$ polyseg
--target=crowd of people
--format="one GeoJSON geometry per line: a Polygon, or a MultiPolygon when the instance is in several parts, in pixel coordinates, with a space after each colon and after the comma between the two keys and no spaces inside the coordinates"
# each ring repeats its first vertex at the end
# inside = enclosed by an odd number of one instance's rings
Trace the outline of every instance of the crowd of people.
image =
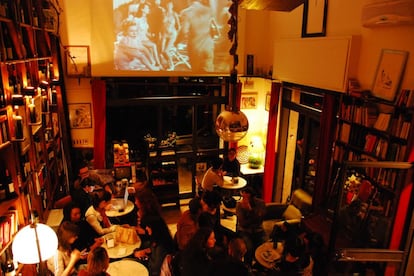
{"type": "MultiPolygon", "coordinates": [[[[216,53],[223,52],[223,56],[227,56],[228,49],[221,47],[223,41],[227,40],[225,28],[229,16],[222,15],[228,13],[225,6],[220,6],[226,1],[206,0],[176,1],[172,0],[132,0],[120,5],[114,9],[115,34],[116,36],[114,46],[115,66],[117,70],[167,71],[177,70],[182,71],[213,72],[223,71],[229,68],[215,68],[216,53]]],[[[220,61],[221,66],[228,63],[228,61],[220,61]]]]}
{"type": "MultiPolygon", "coordinates": [[[[223,196],[219,188],[225,174],[235,176],[240,176],[240,165],[235,157],[235,151],[231,149],[224,160],[219,158],[212,161],[209,185],[203,185],[203,191],[189,201],[188,210],[184,211],[177,223],[176,233],[172,234],[162,215],[162,208],[151,188],[147,187],[135,190],[134,199],[136,216],[134,221],[128,226],[140,237],[141,246],[133,251],[130,257],[145,264],[151,276],[229,275],[236,273],[235,275],[298,275],[312,263],[316,276],[324,272],[323,241],[317,233],[307,233],[285,222],[281,226],[277,226],[268,238],[262,225],[266,210],[264,200],[257,197],[254,189],[248,185],[240,192],[241,197],[235,207],[237,219],[236,233],[222,227],[220,221],[221,217],[220,212],[223,196]],[[282,257],[272,270],[264,268],[256,261],[254,253],[257,248],[270,239],[275,242],[282,242],[284,249],[282,257]]],[[[103,245],[104,235],[115,232],[120,225],[112,223],[105,212],[111,207],[110,201],[113,196],[107,186],[91,175],[81,166],[78,177],[71,193],[73,199],[64,208],[64,218],[57,231],[58,241],[58,249],[55,255],[47,261],[47,266],[52,275],[108,275],[106,271],[109,265],[108,253],[103,245]]]]}

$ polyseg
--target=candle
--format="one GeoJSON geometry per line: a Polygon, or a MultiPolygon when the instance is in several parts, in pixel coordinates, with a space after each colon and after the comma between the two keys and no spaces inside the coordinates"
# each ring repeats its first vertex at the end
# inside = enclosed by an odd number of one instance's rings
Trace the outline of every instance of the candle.
{"type": "Polygon", "coordinates": [[[15,138],[18,139],[23,139],[23,130],[22,117],[20,115],[16,115],[14,116],[15,126],[15,138]]]}
{"type": "Polygon", "coordinates": [[[30,118],[30,122],[32,123],[36,123],[36,108],[34,104],[32,103],[28,105],[30,118]]]}

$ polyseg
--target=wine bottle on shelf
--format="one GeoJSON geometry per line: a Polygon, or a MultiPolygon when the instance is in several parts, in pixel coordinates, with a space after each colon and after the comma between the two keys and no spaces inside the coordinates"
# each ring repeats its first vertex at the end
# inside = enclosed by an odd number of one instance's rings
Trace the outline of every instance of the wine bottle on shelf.
{"type": "Polygon", "coordinates": [[[10,247],[5,251],[6,257],[6,259],[4,265],[4,275],[7,276],[12,276],[16,275],[16,272],[14,263],[10,247]]]}
{"type": "Polygon", "coordinates": [[[2,29],[3,41],[7,60],[13,60],[14,58],[14,54],[13,45],[8,28],[3,22],[2,25],[1,23],[2,29]]]}
{"type": "Polygon", "coordinates": [[[6,185],[4,175],[4,171],[1,171],[0,178],[0,202],[6,200],[6,185]]]}
{"type": "Polygon", "coordinates": [[[13,180],[10,174],[8,169],[6,169],[5,171],[5,175],[6,193],[6,197],[7,199],[11,199],[17,197],[17,195],[15,191],[15,188],[13,180]]]}

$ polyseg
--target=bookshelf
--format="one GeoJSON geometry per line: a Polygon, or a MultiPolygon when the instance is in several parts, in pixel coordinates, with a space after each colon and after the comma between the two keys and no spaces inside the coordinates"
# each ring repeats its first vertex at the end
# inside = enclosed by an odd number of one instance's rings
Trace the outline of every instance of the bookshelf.
{"type": "Polygon", "coordinates": [[[12,210],[17,210],[18,215],[16,225],[21,226],[28,224],[33,210],[37,213],[39,221],[46,221],[48,213],[56,193],[67,186],[67,176],[66,170],[68,146],[67,135],[63,135],[67,132],[64,108],[64,90],[60,57],[60,48],[59,37],[56,31],[57,22],[54,18],[50,1],[36,0],[20,0],[18,1],[0,1],[0,161],[1,168],[7,169],[10,173],[16,196],[0,202],[0,216],[8,214],[12,210]]]}
{"type": "Polygon", "coordinates": [[[382,101],[369,96],[355,96],[343,95],[338,116],[338,128],[337,139],[335,143],[334,156],[334,162],[340,164],[346,161],[405,161],[407,156],[407,146],[409,140],[414,110],[413,106],[399,105],[399,99],[394,103],[382,101]]]}

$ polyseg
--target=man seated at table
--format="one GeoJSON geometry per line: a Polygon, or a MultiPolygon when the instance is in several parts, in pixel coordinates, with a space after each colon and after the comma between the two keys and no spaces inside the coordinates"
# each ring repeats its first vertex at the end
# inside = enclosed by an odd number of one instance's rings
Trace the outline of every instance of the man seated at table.
{"type": "Polygon", "coordinates": [[[242,198],[236,205],[237,225],[236,229],[238,234],[243,238],[246,243],[247,247],[247,252],[245,258],[246,263],[251,264],[253,257],[255,249],[261,244],[265,242],[266,236],[263,226],[263,221],[266,209],[264,201],[261,199],[256,197],[253,188],[249,187],[245,187],[241,192],[242,198]]]}
{"type": "Polygon", "coordinates": [[[223,172],[222,167],[223,163],[223,159],[222,159],[218,157],[211,162],[211,166],[206,172],[202,180],[201,187],[204,191],[213,191],[214,187],[219,186],[217,187],[222,187],[224,182],[223,177],[223,172]]]}
{"type": "Polygon", "coordinates": [[[223,170],[225,175],[231,176],[235,177],[240,176],[240,162],[237,160],[236,155],[237,155],[236,150],[235,148],[230,148],[228,151],[227,156],[228,157],[224,158],[222,170],[223,170]]]}

